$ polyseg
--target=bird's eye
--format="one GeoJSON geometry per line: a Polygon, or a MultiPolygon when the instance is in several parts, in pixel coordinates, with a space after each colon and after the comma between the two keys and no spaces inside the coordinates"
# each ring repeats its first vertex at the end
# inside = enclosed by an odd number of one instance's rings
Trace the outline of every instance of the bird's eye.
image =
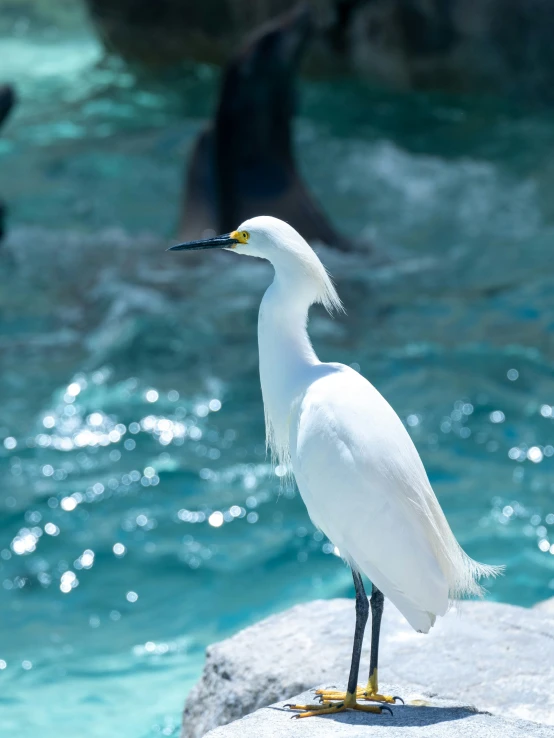
{"type": "Polygon", "coordinates": [[[245,242],[248,240],[249,236],[249,234],[245,231],[243,231],[241,235],[245,242]]]}

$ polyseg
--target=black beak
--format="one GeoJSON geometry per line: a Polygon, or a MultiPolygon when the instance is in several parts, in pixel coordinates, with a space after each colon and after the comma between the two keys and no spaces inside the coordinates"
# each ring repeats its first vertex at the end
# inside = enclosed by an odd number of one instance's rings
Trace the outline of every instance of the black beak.
{"type": "Polygon", "coordinates": [[[178,244],[170,247],[166,250],[196,250],[216,248],[225,248],[232,247],[234,244],[239,243],[238,239],[234,238],[232,233],[228,233],[220,236],[178,244]]]}

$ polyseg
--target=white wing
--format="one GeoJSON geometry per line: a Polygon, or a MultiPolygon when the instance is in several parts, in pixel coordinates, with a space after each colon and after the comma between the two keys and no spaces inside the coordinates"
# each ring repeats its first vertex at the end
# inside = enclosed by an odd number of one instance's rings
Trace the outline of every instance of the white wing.
{"type": "Polygon", "coordinates": [[[342,556],[364,573],[398,608],[417,631],[428,632],[437,615],[445,614],[450,596],[465,591],[476,591],[475,576],[487,572],[465,555],[453,535],[433,492],[416,448],[396,413],[375,388],[355,371],[342,365],[330,364],[319,366],[321,376],[312,383],[292,412],[290,448],[292,464],[298,486],[312,520],[340,550],[342,556]]]}

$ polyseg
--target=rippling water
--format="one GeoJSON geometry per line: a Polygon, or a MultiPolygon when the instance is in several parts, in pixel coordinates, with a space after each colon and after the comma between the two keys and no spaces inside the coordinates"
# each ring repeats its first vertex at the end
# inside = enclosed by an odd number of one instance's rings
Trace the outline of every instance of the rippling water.
{"type": "MultiPolygon", "coordinates": [[[[211,68],[189,68],[179,79],[139,82],[129,70],[105,62],[89,33],[21,34],[8,39],[6,78],[18,82],[22,104],[0,138],[0,190],[11,206],[11,233],[0,254],[0,700],[3,735],[89,738],[109,732],[128,737],[176,734],[184,694],[200,673],[205,645],[262,616],[302,600],[350,593],[349,573],[308,519],[298,494],[286,489],[265,456],[255,330],[259,300],[272,275],[265,265],[229,254],[179,255],[163,251],[177,221],[183,160],[213,101],[218,77],[211,68]]],[[[371,265],[363,255],[320,254],[335,276],[349,314],[333,321],[315,309],[310,327],[320,358],[354,364],[390,399],[411,432],[458,538],[472,556],[490,563],[507,563],[507,575],[490,585],[490,597],[527,606],[554,593],[554,438],[552,248],[554,233],[551,113],[527,114],[474,102],[376,93],[359,84],[304,83],[297,137],[300,164],[312,188],[344,232],[371,238],[390,259],[371,265]]]]}

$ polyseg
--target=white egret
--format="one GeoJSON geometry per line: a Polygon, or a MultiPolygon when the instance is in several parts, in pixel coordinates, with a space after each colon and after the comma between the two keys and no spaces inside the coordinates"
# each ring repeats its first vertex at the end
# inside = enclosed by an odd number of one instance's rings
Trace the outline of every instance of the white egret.
{"type": "Polygon", "coordinates": [[[351,668],[346,692],[320,690],[320,705],[291,705],[299,717],[335,713],[349,708],[381,713],[381,705],[362,705],[358,700],[390,704],[395,698],[378,692],[378,647],[384,596],[388,597],[417,632],[428,633],[437,616],[445,615],[451,598],[481,594],[478,578],[499,574],[500,568],[474,562],[460,547],[435,496],[417,450],[397,414],[377,390],[355,370],[339,363],[323,363],[317,358],[306,330],[309,306],[321,302],[329,312],[342,310],[341,301],[324,267],[312,248],[289,224],[264,215],[245,221],[237,230],[223,236],[172,246],[172,250],[222,248],[271,261],[276,274],[260,306],[258,329],[260,375],[268,446],[280,464],[290,464],[312,522],[335,544],[352,571],[356,593],[356,622],[351,668]],[[365,688],[357,686],[362,640],[370,608],[360,574],[371,580],[372,633],[369,681],[365,688]]]}

